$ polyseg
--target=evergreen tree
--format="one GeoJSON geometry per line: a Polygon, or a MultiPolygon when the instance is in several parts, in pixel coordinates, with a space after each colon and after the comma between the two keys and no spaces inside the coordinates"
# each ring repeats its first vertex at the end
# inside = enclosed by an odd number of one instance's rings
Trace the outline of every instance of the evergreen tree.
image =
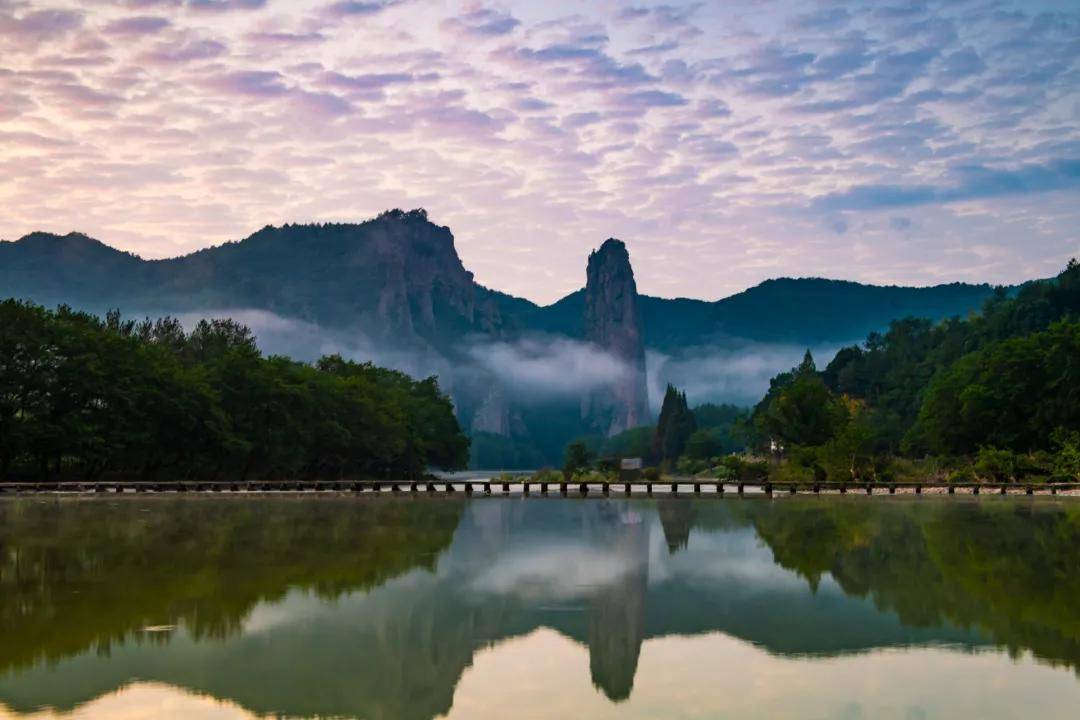
{"type": "Polygon", "coordinates": [[[653,456],[656,461],[668,466],[673,465],[682,454],[689,439],[697,429],[695,418],[688,405],[686,395],[669,384],[667,387],[653,442],[653,456]]]}
{"type": "Polygon", "coordinates": [[[579,440],[571,443],[566,447],[563,471],[564,478],[569,481],[574,474],[588,469],[591,463],[592,458],[592,454],[584,441],[579,440]]]}

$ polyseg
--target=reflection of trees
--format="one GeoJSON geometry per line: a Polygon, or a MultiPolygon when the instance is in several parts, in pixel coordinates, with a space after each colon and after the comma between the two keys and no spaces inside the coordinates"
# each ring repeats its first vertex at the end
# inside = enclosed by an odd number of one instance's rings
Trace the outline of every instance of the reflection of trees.
{"type": "Polygon", "coordinates": [[[847,594],[871,597],[879,608],[896,612],[907,626],[926,627],[948,624],[979,628],[1014,653],[1028,648],[1044,660],[1080,669],[1080,518],[1080,506],[1066,501],[1058,503],[987,499],[981,501],[915,502],[852,501],[787,501],[758,507],[753,519],[756,530],[773,551],[776,562],[807,577],[813,588],[823,573],[830,572],[847,594]]]}
{"type": "MultiPolygon", "coordinates": [[[[80,502],[27,500],[0,504],[0,671],[50,661],[90,649],[105,652],[143,627],[182,622],[195,638],[224,638],[237,633],[256,602],[280,599],[291,588],[307,589],[325,597],[335,597],[344,591],[371,588],[414,567],[432,567],[439,552],[450,543],[464,504],[459,502],[421,503],[409,501],[365,502],[295,499],[227,501],[156,499],[150,502],[106,501],[80,502]]],[[[168,634],[135,634],[140,642],[165,641],[168,634]]]]}
{"type": "Polygon", "coordinates": [[[479,648],[547,626],[589,647],[592,682],[614,701],[630,697],[643,640],[655,636],[723,631],[778,654],[825,655],[925,643],[981,644],[983,632],[1014,651],[1028,647],[1043,659],[1079,666],[1080,506],[984,498],[979,502],[857,498],[622,502],[391,500],[149,498],[145,501],[0,502],[0,691],[10,707],[28,711],[46,702],[68,709],[139,676],[234,700],[255,713],[306,716],[362,716],[424,720],[449,711],[456,684],[479,648]],[[610,579],[540,600],[509,590],[482,589],[474,581],[497,560],[512,563],[545,546],[565,552],[596,550],[621,571],[610,579]],[[775,563],[808,578],[813,594],[794,578],[779,588],[755,579],[772,564],[754,542],[752,531],[770,548],[775,563]],[[264,632],[239,632],[260,601],[282,600],[283,621],[264,632]],[[755,546],[757,552],[729,557],[710,551],[703,532],[755,546]],[[665,567],[649,581],[649,533],[658,518],[669,552],[652,557],[665,567]],[[167,653],[152,647],[169,635],[135,633],[141,627],[180,621],[191,633],[175,633],[167,653]],[[749,575],[700,576],[684,569],[713,563],[722,572],[731,566],[759,563],[749,575]],[[311,602],[308,615],[296,610],[294,587],[337,601],[331,609],[311,602]],[[55,669],[4,675],[4,671],[56,662],[55,669]],[[406,573],[410,568],[431,567],[442,557],[437,573],[406,573]],[[113,652],[105,662],[85,650],[113,652]],[[820,580],[829,573],[841,590],[820,580]]]}
{"type": "Polygon", "coordinates": [[[691,529],[697,516],[697,504],[687,499],[664,499],[657,502],[658,513],[669,552],[673,554],[687,547],[691,529]]]}

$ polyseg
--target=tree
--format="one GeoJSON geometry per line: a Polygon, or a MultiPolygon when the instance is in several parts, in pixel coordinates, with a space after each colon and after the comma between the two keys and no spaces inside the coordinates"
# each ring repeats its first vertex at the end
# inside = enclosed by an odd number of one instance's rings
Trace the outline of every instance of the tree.
{"type": "Polygon", "coordinates": [[[780,381],[774,381],[769,393],[755,411],[755,425],[763,437],[782,440],[785,444],[804,445],[821,445],[832,437],[844,419],[844,409],[837,402],[817,371],[811,354],[808,349],[802,362],[780,381]]]}
{"type": "Polygon", "coordinates": [[[928,388],[917,419],[906,440],[909,450],[949,454],[970,454],[985,446],[1024,452],[1050,449],[1051,439],[1058,428],[1080,428],[1080,365],[1076,360],[1080,355],[1080,322],[1058,322],[1045,331],[993,343],[965,356],[937,376],[928,388]]]}
{"type": "Polygon", "coordinates": [[[590,467],[592,459],[592,454],[585,442],[578,440],[567,445],[565,453],[565,459],[563,469],[563,475],[567,480],[571,479],[574,474],[586,470],[590,467]]]}
{"type": "Polygon", "coordinates": [[[684,451],[687,442],[697,428],[695,418],[688,405],[686,395],[669,384],[666,391],[654,438],[652,450],[655,460],[668,466],[673,465],[684,451]]]}
{"type": "Polygon", "coordinates": [[[62,306],[52,313],[30,303],[0,302],[0,476],[95,479],[107,473],[126,476],[217,477],[224,474],[241,478],[380,476],[414,477],[431,464],[453,469],[467,463],[469,443],[454,417],[452,404],[433,378],[417,381],[399,372],[329,356],[314,366],[281,357],[262,357],[249,329],[231,320],[201,321],[189,335],[174,319],[131,323],[112,310],[104,320],[62,306]]]}
{"type": "Polygon", "coordinates": [[[684,451],[686,457],[695,460],[706,460],[724,453],[723,441],[716,429],[710,428],[703,428],[695,431],[688,439],[684,451]]]}

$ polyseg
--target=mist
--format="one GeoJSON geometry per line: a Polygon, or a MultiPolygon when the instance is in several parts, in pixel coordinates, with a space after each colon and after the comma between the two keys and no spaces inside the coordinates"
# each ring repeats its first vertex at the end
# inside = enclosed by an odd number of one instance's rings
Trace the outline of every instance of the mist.
{"type": "Polygon", "coordinates": [[[537,335],[510,342],[482,342],[468,347],[467,355],[505,387],[511,396],[527,400],[569,396],[578,397],[590,390],[610,384],[632,371],[623,361],[591,344],[561,336],[537,335]]]}
{"type": "Polygon", "coordinates": [[[318,324],[294,318],[285,317],[269,311],[256,309],[214,309],[173,314],[189,332],[201,319],[230,318],[250,329],[256,338],[257,345],[264,354],[286,356],[302,362],[312,362],[325,355],[338,354],[348,359],[360,362],[371,362],[377,365],[398,370],[418,378],[434,375],[451,375],[448,361],[436,352],[419,347],[408,348],[391,346],[373,341],[359,329],[340,330],[327,328],[318,324]]]}
{"type": "MultiPolygon", "coordinates": [[[[497,382],[515,402],[527,404],[546,400],[578,398],[591,390],[612,384],[631,370],[623,361],[589,343],[559,335],[536,334],[509,341],[495,341],[479,336],[464,338],[459,352],[464,361],[454,361],[427,347],[398,347],[374,341],[359,329],[330,329],[318,324],[257,309],[225,308],[173,315],[190,331],[202,318],[231,318],[251,329],[263,353],[283,355],[306,363],[335,352],[349,359],[396,369],[416,377],[438,376],[443,389],[451,394],[468,386],[485,387],[497,382]]],[[[691,405],[713,402],[749,406],[757,403],[768,389],[770,378],[799,364],[807,347],[803,345],[732,340],[730,344],[686,347],[668,354],[651,348],[646,351],[647,380],[651,411],[658,414],[668,382],[686,393],[691,405]]],[[[841,347],[858,341],[809,347],[819,367],[824,367],[841,347]]]]}
{"type": "MultiPolygon", "coordinates": [[[[709,402],[750,406],[756,404],[768,389],[771,378],[798,365],[808,347],[803,345],[759,343],[739,340],[737,345],[687,347],[674,354],[667,354],[654,350],[647,350],[649,396],[653,411],[658,413],[662,402],[666,385],[670,383],[686,393],[691,406],[709,402]]],[[[839,349],[848,343],[821,345],[809,348],[819,367],[824,367],[839,349]]]]}

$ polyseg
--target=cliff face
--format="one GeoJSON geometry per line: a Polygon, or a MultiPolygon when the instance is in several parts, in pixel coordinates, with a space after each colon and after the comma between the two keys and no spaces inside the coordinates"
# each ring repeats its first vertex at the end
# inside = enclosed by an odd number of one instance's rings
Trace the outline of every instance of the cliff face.
{"type": "Polygon", "coordinates": [[[587,282],[584,295],[583,326],[584,338],[620,362],[623,370],[607,385],[597,389],[583,399],[581,408],[582,418],[596,430],[609,436],[649,422],[644,346],[636,285],[625,243],[610,238],[588,257],[587,282]]]}

